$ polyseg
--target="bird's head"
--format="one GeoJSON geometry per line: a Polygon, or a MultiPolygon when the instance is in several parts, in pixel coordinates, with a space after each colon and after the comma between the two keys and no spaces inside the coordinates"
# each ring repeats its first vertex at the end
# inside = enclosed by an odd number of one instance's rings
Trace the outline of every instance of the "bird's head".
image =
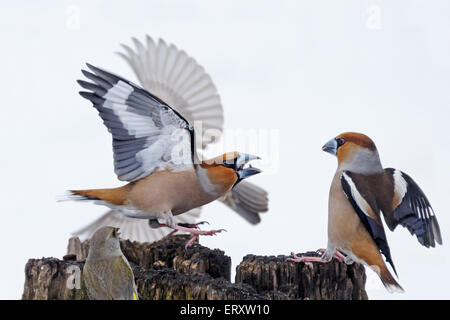
{"type": "Polygon", "coordinates": [[[121,253],[120,249],[119,232],[119,228],[108,226],[106,226],[99,229],[94,233],[89,242],[90,246],[89,251],[89,255],[93,258],[98,257],[111,256],[116,255],[121,253]]]}
{"type": "Polygon", "coordinates": [[[382,169],[375,143],[367,136],[361,133],[347,132],[339,135],[327,142],[322,148],[322,150],[337,156],[338,162],[338,166],[345,170],[352,170],[353,172],[366,173],[378,172],[382,169]]]}
{"type": "Polygon", "coordinates": [[[202,163],[201,167],[208,169],[208,176],[210,181],[216,184],[230,185],[231,188],[244,179],[257,174],[261,172],[261,170],[250,165],[246,166],[250,161],[260,159],[258,156],[236,152],[230,152],[206,161],[202,163]]]}

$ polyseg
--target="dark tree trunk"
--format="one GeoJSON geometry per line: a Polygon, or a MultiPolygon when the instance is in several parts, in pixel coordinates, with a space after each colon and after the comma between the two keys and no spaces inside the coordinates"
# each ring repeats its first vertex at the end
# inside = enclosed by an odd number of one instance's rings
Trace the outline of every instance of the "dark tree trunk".
{"type": "MultiPolygon", "coordinates": [[[[359,300],[364,300],[368,299],[367,295],[364,288],[366,279],[364,266],[356,263],[349,265],[333,260],[328,263],[313,263],[311,268],[303,263],[293,263],[285,260],[289,257],[283,256],[261,256],[247,255],[237,267],[236,278],[236,283],[242,283],[250,285],[259,293],[275,299],[283,293],[289,299],[296,299],[359,300]]],[[[311,256],[319,256],[314,252],[309,252],[302,255],[311,256]]]]}
{"type": "MultiPolygon", "coordinates": [[[[248,299],[368,299],[364,289],[365,279],[364,268],[357,264],[350,266],[334,261],[327,264],[314,264],[313,270],[303,264],[288,263],[285,256],[267,257],[247,255],[237,268],[235,284],[230,282],[231,268],[231,259],[218,249],[214,250],[195,244],[186,251],[184,245],[189,237],[186,236],[175,236],[169,239],[156,242],[152,244],[126,241],[121,241],[121,248],[133,268],[140,298],[156,300],[161,299],[221,299],[225,300],[248,299]]],[[[25,268],[26,279],[22,299],[87,299],[81,274],[89,248],[88,240],[82,243],[76,238],[69,239],[68,254],[61,260],[54,258],[30,259],[25,268]]]]}

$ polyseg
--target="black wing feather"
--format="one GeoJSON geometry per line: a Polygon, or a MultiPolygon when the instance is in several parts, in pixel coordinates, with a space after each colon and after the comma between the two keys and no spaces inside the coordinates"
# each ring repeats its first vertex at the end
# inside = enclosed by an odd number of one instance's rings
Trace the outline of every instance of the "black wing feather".
{"type": "Polygon", "coordinates": [[[161,154],[152,154],[148,163],[138,154],[143,150],[149,148],[160,138],[164,139],[162,133],[164,125],[169,125],[182,129],[186,129],[190,135],[191,160],[194,164],[195,154],[195,148],[194,129],[182,115],[154,95],[129,81],[119,76],[91,65],[87,64],[88,68],[93,72],[82,70],[84,76],[93,82],[78,80],[79,85],[88,91],[81,91],[80,95],[93,103],[108,130],[113,135],[114,164],[116,173],[120,180],[133,181],[151,173],[158,165],[158,161],[164,162],[164,152],[170,152],[166,150],[158,150],[161,154]]]}
{"type": "MultiPolygon", "coordinates": [[[[433,210],[429,201],[421,189],[410,176],[405,173],[400,171],[401,177],[406,181],[407,187],[405,195],[404,195],[401,203],[395,208],[393,208],[393,216],[396,222],[409,230],[412,235],[416,235],[419,242],[426,247],[435,247],[436,243],[442,244],[442,239],[439,226],[433,210]]],[[[393,176],[395,172],[395,169],[389,168],[384,170],[393,176]]]]}
{"type": "Polygon", "coordinates": [[[343,190],[346,196],[356,212],[362,223],[372,238],[375,242],[378,248],[385,257],[387,262],[392,266],[393,271],[397,274],[391,255],[385,232],[383,226],[378,224],[375,220],[365,214],[359,206],[353,196],[352,193],[351,187],[345,177],[346,174],[353,181],[351,172],[345,170],[341,177],[341,182],[343,190]]]}

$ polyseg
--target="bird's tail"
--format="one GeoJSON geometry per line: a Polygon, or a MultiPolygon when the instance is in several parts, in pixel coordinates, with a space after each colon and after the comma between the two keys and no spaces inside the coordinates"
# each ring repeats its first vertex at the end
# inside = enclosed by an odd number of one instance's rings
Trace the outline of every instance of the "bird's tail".
{"type": "Polygon", "coordinates": [[[69,190],[64,196],[58,197],[57,201],[71,201],[69,200],[78,201],[88,200],[97,201],[103,201],[108,204],[115,205],[123,205],[126,200],[130,186],[126,185],[118,188],[104,189],[76,190],[69,190]]]}
{"type": "Polygon", "coordinates": [[[222,198],[219,200],[236,212],[251,224],[256,224],[261,221],[260,214],[261,213],[268,211],[268,193],[263,189],[249,182],[244,180],[237,185],[222,198]]]}
{"type": "Polygon", "coordinates": [[[383,284],[387,290],[391,293],[397,292],[398,293],[404,293],[404,290],[396,280],[391,273],[384,262],[383,263],[382,265],[372,266],[371,267],[379,276],[383,284]]]}
{"type": "Polygon", "coordinates": [[[359,241],[355,241],[351,249],[353,255],[358,259],[368,266],[376,273],[377,273],[386,289],[391,293],[397,292],[402,294],[404,290],[400,285],[393,276],[389,270],[379,250],[374,241],[367,241],[367,238],[360,238],[359,241]]]}
{"type": "MultiPolygon", "coordinates": [[[[120,238],[132,241],[145,242],[153,242],[161,239],[173,230],[169,228],[160,228],[154,229],[150,227],[147,219],[130,218],[125,216],[114,210],[110,210],[97,219],[80,229],[72,232],[72,235],[78,237],[82,240],[89,239],[95,232],[95,231],[104,226],[120,227],[120,238]]],[[[187,223],[189,224],[197,222],[201,209],[199,208],[195,208],[181,215],[175,216],[174,219],[174,223],[187,223]]]]}
{"type": "Polygon", "coordinates": [[[62,194],[57,196],[56,198],[58,202],[69,201],[75,201],[96,200],[102,200],[96,194],[96,190],[69,190],[62,194]]]}

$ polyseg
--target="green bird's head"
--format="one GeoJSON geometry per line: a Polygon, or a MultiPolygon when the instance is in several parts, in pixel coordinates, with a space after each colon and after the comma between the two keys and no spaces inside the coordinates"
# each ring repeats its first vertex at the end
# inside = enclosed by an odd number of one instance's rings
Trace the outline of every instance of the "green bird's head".
{"type": "Polygon", "coordinates": [[[88,258],[92,259],[109,257],[114,256],[122,255],[120,247],[119,234],[119,228],[108,226],[99,229],[94,233],[90,240],[90,244],[88,258]]]}

